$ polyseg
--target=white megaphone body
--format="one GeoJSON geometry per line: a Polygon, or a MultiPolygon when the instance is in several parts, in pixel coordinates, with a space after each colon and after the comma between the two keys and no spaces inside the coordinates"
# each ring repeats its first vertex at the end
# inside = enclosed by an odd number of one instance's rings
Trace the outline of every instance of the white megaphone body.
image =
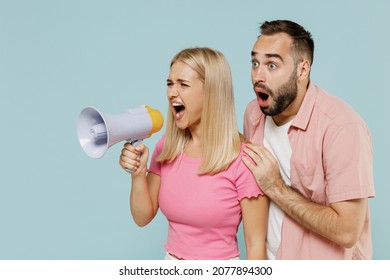
{"type": "Polygon", "coordinates": [[[103,114],[93,107],[85,107],[80,113],[77,123],[77,131],[80,144],[86,154],[93,159],[101,158],[106,152],[108,148],[117,143],[124,140],[129,141],[132,145],[136,145],[144,139],[149,137],[154,133],[158,131],[162,128],[164,121],[163,117],[160,111],[153,109],[148,106],[142,106],[138,108],[128,110],[122,114],[114,115],[103,114]]]}

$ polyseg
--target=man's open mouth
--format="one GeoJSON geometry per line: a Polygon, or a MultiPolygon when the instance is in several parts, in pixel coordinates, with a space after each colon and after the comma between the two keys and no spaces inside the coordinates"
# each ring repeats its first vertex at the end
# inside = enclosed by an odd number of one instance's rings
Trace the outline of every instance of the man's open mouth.
{"type": "Polygon", "coordinates": [[[268,100],[269,96],[269,95],[265,93],[260,92],[257,94],[260,99],[264,101],[268,100]]]}

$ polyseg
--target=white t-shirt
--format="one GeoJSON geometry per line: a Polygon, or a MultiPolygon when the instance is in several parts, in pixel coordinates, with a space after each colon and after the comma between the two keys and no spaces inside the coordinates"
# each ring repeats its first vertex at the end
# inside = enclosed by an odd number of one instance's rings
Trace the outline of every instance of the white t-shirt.
{"type": "MultiPolygon", "coordinates": [[[[275,156],[278,161],[282,178],[287,185],[290,185],[290,160],[292,151],[288,136],[288,130],[293,120],[281,126],[276,125],[271,117],[267,116],[265,121],[264,142],[264,146],[275,156]]],[[[275,204],[271,201],[269,211],[269,217],[267,237],[267,255],[269,259],[275,259],[276,255],[281,239],[281,228],[284,216],[284,212],[275,204]]]]}

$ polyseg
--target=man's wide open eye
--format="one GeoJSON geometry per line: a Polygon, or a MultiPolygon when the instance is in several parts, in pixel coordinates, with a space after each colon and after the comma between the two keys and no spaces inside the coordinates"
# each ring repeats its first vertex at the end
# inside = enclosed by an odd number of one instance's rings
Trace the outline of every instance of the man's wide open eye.
{"type": "Polygon", "coordinates": [[[252,64],[252,68],[256,68],[260,65],[259,64],[256,60],[252,60],[251,62],[252,64]]]}

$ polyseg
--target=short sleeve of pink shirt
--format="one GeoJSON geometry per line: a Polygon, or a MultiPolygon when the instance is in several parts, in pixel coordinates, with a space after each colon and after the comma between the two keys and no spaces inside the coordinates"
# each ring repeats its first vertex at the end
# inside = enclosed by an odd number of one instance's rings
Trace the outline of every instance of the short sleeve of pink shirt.
{"type": "Polygon", "coordinates": [[[239,253],[236,234],[242,218],[240,202],[243,198],[256,197],[263,194],[257,185],[252,174],[241,160],[242,152],[227,170],[214,175],[199,175],[198,170],[202,159],[188,157],[184,153],[176,158],[173,162],[161,164],[155,160],[161,152],[165,137],[163,136],[157,144],[153,153],[149,170],[161,177],[161,183],[159,195],[159,206],[162,212],[167,218],[169,222],[168,237],[165,247],[168,252],[183,259],[227,259],[237,257],[239,253]]]}

